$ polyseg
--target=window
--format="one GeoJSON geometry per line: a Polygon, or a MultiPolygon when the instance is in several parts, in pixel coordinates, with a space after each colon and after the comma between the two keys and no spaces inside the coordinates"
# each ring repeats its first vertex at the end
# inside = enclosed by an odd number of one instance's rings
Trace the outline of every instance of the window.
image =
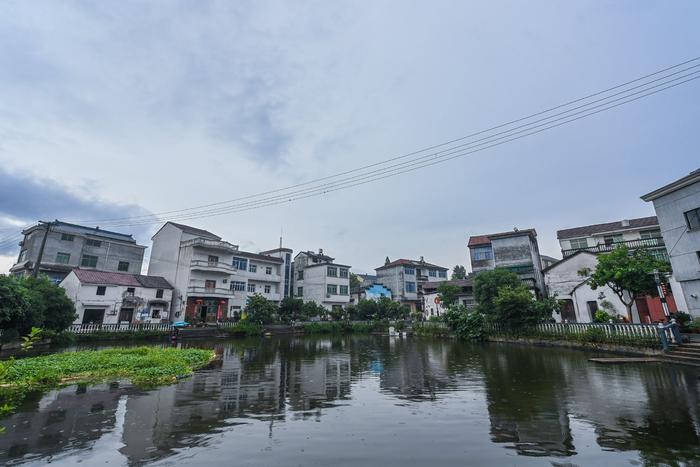
{"type": "Polygon", "coordinates": [[[590,319],[591,322],[594,322],[595,314],[598,310],[598,305],[597,301],[586,301],[590,319]]]}
{"type": "Polygon", "coordinates": [[[272,268],[271,266],[267,266],[265,271],[266,275],[271,275],[272,273],[272,268]]]}
{"type": "Polygon", "coordinates": [[[162,289],[157,289],[156,294],[156,298],[163,298],[164,294],[164,290],[162,289]]]}
{"type": "Polygon", "coordinates": [[[304,272],[303,270],[299,270],[298,272],[297,270],[297,280],[303,280],[304,278],[304,272]]]}
{"type": "Polygon", "coordinates": [[[257,271],[257,265],[251,263],[249,266],[249,272],[252,273],[256,273],[257,271]]]}
{"type": "Polygon", "coordinates": [[[105,295],[106,291],[106,286],[97,286],[96,295],[105,295]]]}
{"type": "Polygon", "coordinates": [[[337,267],[333,267],[329,266],[328,268],[327,266],[327,276],[330,277],[337,277],[338,274],[337,267]]]}
{"type": "Polygon", "coordinates": [[[651,256],[655,259],[659,261],[669,262],[669,257],[667,252],[665,248],[660,248],[656,249],[652,249],[648,250],[651,256]]]}
{"type": "Polygon", "coordinates": [[[640,231],[640,238],[643,239],[650,239],[661,238],[661,232],[659,229],[640,231]]]}
{"type": "Polygon", "coordinates": [[[132,296],[136,295],[135,294],[135,288],[131,287],[128,287],[126,291],[127,295],[132,296]]]}
{"type": "Polygon", "coordinates": [[[208,263],[217,264],[219,261],[219,257],[215,255],[208,255],[208,263]]]}
{"type": "Polygon", "coordinates": [[[611,246],[614,244],[623,242],[623,238],[622,234],[616,234],[614,235],[605,235],[603,239],[606,246],[611,246]]]}
{"type": "Polygon", "coordinates": [[[684,213],[685,218],[689,229],[693,230],[694,229],[700,229],[700,207],[695,209],[691,210],[684,213]]]}
{"type": "Polygon", "coordinates": [[[404,269],[404,273],[408,275],[415,275],[415,269],[410,267],[405,267],[404,269]]]}
{"type": "Polygon", "coordinates": [[[700,261],[700,251],[697,251],[696,253],[698,260],[699,263],[700,261]]]}
{"type": "Polygon", "coordinates": [[[24,249],[22,250],[21,251],[18,260],[18,262],[22,262],[26,260],[27,252],[27,251],[28,250],[24,249]]]}
{"type": "Polygon", "coordinates": [[[493,254],[492,250],[490,246],[484,246],[480,247],[477,247],[472,250],[472,255],[474,260],[489,260],[493,259],[493,254]]]}
{"type": "Polygon", "coordinates": [[[333,284],[328,284],[327,287],[327,294],[330,295],[337,295],[338,290],[337,289],[337,285],[333,284]]]}
{"type": "Polygon", "coordinates": [[[264,293],[267,294],[271,293],[271,285],[265,285],[264,288],[264,293]]]}
{"type": "Polygon", "coordinates": [[[154,319],[160,319],[161,317],[161,310],[159,309],[153,309],[151,317],[154,319]]]}
{"type": "Polygon", "coordinates": [[[298,287],[297,290],[297,295],[298,297],[302,297],[303,295],[303,287],[298,287]]]}
{"type": "Polygon", "coordinates": [[[216,281],[214,280],[205,280],[205,288],[208,289],[215,289],[216,287],[216,281]]]}
{"type": "Polygon", "coordinates": [[[344,278],[348,278],[348,269],[342,268],[339,271],[339,277],[344,278]]]}
{"type": "Polygon", "coordinates": [[[442,271],[438,271],[438,276],[441,278],[447,278],[447,271],[440,270],[442,271]]]}
{"type": "Polygon", "coordinates": [[[129,262],[125,261],[119,261],[118,266],[118,271],[128,271],[129,269],[129,262]]]}
{"type": "Polygon", "coordinates": [[[242,270],[246,270],[247,268],[247,259],[238,257],[233,257],[232,266],[236,269],[242,270]]]}
{"type": "Polygon", "coordinates": [[[340,285],[339,288],[339,294],[342,295],[348,295],[348,286],[344,285],[340,285]]]}
{"type": "Polygon", "coordinates": [[[415,293],[416,291],[416,284],[417,283],[408,281],[406,282],[405,283],[405,291],[408,293],[415,293]]]}
{"type": "Polygon", "coordinates": [[[588,242],[586,238],[582,238],[580,239],[573,239],[569,240],[570,244],[570,248],[575,250],[582,249],[586,249],[588,246],[588,242]]]}
{"type": "Polygon", "coordinates": [[[71,254],[67,253],[57,252],[55,262],[61,264],[69,264],[70,259],[70,255],[71,254]]]}
{"type": "Polygon", "coordinates": [[[84,267],[97,267],[98,256],[88,255],[83,255],[81,261],[81,266],[84,267]]]}
{"type": "Polygon", "coordinates": [[[74,241],[74,235],[70,234],[63,233],[61,236],[61,240],[64,241],[74,241]]]}
{"type": "Polygon", "coordinates": [[[252,283],[248,283],[247,287],[247,291],[250,293],[255,293],[256,291],[256,284],[252,283]]]}
{"type": "Polygon", "coordinates": [[[241,281],[231,281],[230,288],[233,291],[246,291],[246,283],[241,281]]]}
{"type": "Polygon", "coordinates": [[[86,246],[97,247],[101,247],[101,241],[92,239],[86,239],[86,243],[85,241],[86,246]]]}
{"type": "Polygon", "coordinates": [[[430,277],[435,277],[437,276],[437,272],[438,271],[430,269],[428,273],[430,277]]]}

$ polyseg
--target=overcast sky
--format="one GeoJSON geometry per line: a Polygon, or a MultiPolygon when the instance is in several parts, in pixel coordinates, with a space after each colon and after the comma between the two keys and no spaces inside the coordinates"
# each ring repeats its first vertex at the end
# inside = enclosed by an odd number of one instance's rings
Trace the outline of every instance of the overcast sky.
{"type": "MultiPolygon", "coordinates": [[[[39,219],[102,219],[165,211],[225,200],[318,178],[462,136],[623,82],[700,55],[700,1],[482,1],[350,1],[147,1],[17,1],[0,2],[0,229],[26,225],[39,219]]],[[[276,247],[282,230],[285,245],[296,250],[321,249],[359,272],[369,272],[389,258],[419,258],[448,267],[468,263],[466,245],[468,235],[536,227],[541,253],[561,257],[555,233],[558,229],[654,214],[638,197],[699,167],[700,80],[564,127],[398,177],[289,204],[240,213],[187,221],[252,251],[276,247]]],[[[122,228],[148,246],[156,226],[122,228]]],[[[17,247],[0,249],[0,273],[16,261],[17,247]]],[[[0,240],[17,232],[0,230],[0,240]]]]}

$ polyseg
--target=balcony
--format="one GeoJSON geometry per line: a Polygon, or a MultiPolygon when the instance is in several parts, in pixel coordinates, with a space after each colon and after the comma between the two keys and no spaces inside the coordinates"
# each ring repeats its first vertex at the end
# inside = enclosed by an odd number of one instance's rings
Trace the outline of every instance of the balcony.
{"type": "Polygon", "coordinates": [[[193,295],[211,297],[229,298],[233,296],[234,292],[227,288],[210,287],[198,286],[188,286],[187,291],[188,295],[192,296],[193,295]]]}
{"type": "Polygon", "coordinates": [[[228,242],[222,241],[211,240],[202,238],[194,238],[196,239],[187,240],[181,243],[181,247],[185,247],[189,246],[206,248],[212,250],[219,250],[228,252],[235,253],[239,251],[238,245],[235,245],[228,242]]]}
{"type": "Polygon", "coordinates": [[[617,242],[604,243],[591,246],[585,248],[562,250],[563,257],[565,258],[574,254],[579,251],[586,251],[594,253],[601,253],[613,251],[615,249],[620,246],[625,246],[630,249],[648,248],[652,249],[665,247],[664,239],[660,237],[644,239],[617,242]]]}
{"type": "Polygon", "coordinates": [[[227,274],[235,274],[239,271],[230,264],[219,261],[195,260],[191,260],[191,269],[195,270],[199,270],[211,272],[219,272],[227,274]]]}

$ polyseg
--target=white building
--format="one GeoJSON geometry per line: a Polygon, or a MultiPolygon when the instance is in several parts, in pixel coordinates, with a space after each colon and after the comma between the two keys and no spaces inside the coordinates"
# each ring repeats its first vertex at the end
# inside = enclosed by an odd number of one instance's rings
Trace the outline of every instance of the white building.
{"type": "Polygon", "coordinates": [[[669,258],[672,266],[674,279],[679,283],[682,293],[676,293],[678,309],[686,310],[695,317],[700,317],[700,169],[682,178],[643,196],[644,201],[653,202],[661,230],[661,234],[666,245],[672,246],[669,252],[669,258]]]}
{"type": "Polygon", "coordinates": [[[304,299],[304,302],[313,301],[329,310],[340,307],[345,307],[350,301],[349,286],[350,288],[349,271],[351,266],[334,263],[335,258],[324,254],[321,248],[317,253],[310,251],[301,252],[296,255],[294,261],[294,296],[304,299]]]}
{"type": "MultiPolygon", "coordinates": [[[[589,276],[582,276],[578,273],[583,269],[594,271],[597,264],[597,257],[595,253],[582,250],[566,257],[543,271],[548,295],[562,301],[561,314],[554,314],[556,321],[563,321],[585,323],[593,322],[596,311],[603,308],[602,304],[605,300],[612,305],[613,310],[605,310],[608,314],[626,316],[627,311],[625,306],[614,292],[607,286],[593,290],[587,283],[589,276]]],[[[640,318],[635,304],[633,308],[632,316],[633,322],[640,323],[640,318]]]]}
{"type": "Polygon", "coordinates": [[[422,256],[420,260],[400,259],[391,262],[387,256],[384,265],[375,269],[377,276],[377,281],[392,291],[392,299],[406,305],[410,306],[411,311],[421,310],[423,303],[423,286],[427,283],[447,280],[447,268],[426,262],[422,256]]]}
{"type": "Polygon", "coordinates": [[[173,289],[166,279],[161,277],[90,270],[75,268],[63,280],[59,286],[66,290],[66,295],[74,302],[77,314],[75,324],[118,324],[141,323],[168,323],[173,289]]]}
{"type": "Polygon", "coordinates": [[[278,302],[284,297],[285,275],[285,254],[292,251],[287,249],[273,250],[268,254],[253,253],[241,251],[238,246],[222,240],[219,236],[204,230],[168,221],[152,238],[153,244],[149,266],[149,275],[163,276],[175,286],[175,295],[172,302],[173,318],[209,322],[237,317],[245,307],[249,297],[258,294],[274,302],[278,302]]]}
{"type": "Polygon", "coordinates": [[[658,221],[656,216],[628,219],[613,222],[576,227],[557,231],[557,235],[564,258],[582,250],[596,253],[609,252],[622,245],[626,246],[631,249],[646,248],[656,257],[661,260],[668,261],[668,257],[658,221]]]}
{"type": "Polygon", "coordinates": [[[441,316],[447,310],[444,303],[439,298],[438,288],[441,284],[445,284],[460,287],[460,292],[456,298],[456,303],[464,306],[471,311],[476,305],[473,293],[473,273],[466,278],[436,282],[429,282],[423,285],[423,312],[426,319],[433,317],[441,316]]]}

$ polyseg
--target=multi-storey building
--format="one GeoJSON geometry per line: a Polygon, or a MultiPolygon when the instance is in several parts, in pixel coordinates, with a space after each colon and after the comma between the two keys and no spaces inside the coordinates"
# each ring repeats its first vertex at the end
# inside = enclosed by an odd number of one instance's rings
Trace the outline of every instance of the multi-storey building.
{"type": "Polygon", "coordinates": [[[472,271],[476,273],[497,268],[505,268],[515,272],[524,283],[539,297],[544,296],[544,278],[542,272],[542,260],[540,256],[536,233],[535,229],[518,230],[517,228],[512,231],[485,235],[474,236],[470,237],[468,242],[472,271]]]}
{"type": "Polygon", "coordinates": [[[293,260],[292,256],[293,250],[288,248],[283,248],[281,245],[282,243],[280,238],[280,247],[275,249],[260,252],[261,255],[280,258],[283,262],[281,272],[283,283],[282,297],[284,298],[292,296],[293,278],[293,260]]]}
{"type": "Polygon", "coordinates": [[[99,271],[76,268],[69,273],[60,284],[68,297],[75,303],[76,315],[75,324],[129,324],[133,322],[160,323],[168,323],[173,287],[162,277],[99,271]]]}
{"type": "Polygon", "coordinates": [[[423,287],[423,312],[426,319],[433,317],[438,317],[447,311],[446,307],[439,296],[438,288],[443,284],[459,287],[460,291],[456,297],[456,303],[464,306],[471,311],[476,305],[473,292],[473,275],[471,274],[464,279],[447,280],[438,282],[428,282],[423,287]]]}
{"type": "Polygon", "coordinates": [[[306,302],[313,301],[329,310],[346,306],[350,300],[350,289],[349,271],[351,266],[335,263],[335,258],[325,255],[320,248],[317,254],[311,251],[304,251],[297,254],[294,259],[294,296],[301,298],[306,302]]]}
{"type": "Polygon", "coordinates": [[[661,230],[661,235],[665,243],[670,246],[669,257],[673,272],[673,278],[681,285],[676,293],[679,309],[685,309],[695,317],[700,317],[700,168],[686,176],[643,196],[644,201],[653,202],[661,230]]]}
{"type": "Polygon", "coordinates": [[[424,283],[442,281],[447,279],[447,268],[426,262],[422,256],[420,260],[400,259],[391,262],[387,256],[384,265],[375,269],[377,276],[377,282],[391,290],[393,300],[410,306],[412,311],[421,310],[423,303],[422,297],[424,283]]]}
{"type": "Polygon", "coordinates": [[[241,251],[237,245],[224,241],[221,237],[205,230],[171,222],[167,222],[153,237],[153,245],[148,269],[149,275],[163,276],[175,286],[175,294],[173,301],[173,318],[210,322],[237,318],[245,307],[249,297],[258,294],[277,303],[284,297],[285,259],[287,250],[268,254],[253,253],[241,251]]]}
{"type": "Polygon", "coordinates": [[[626,246],[631,249],[646,248],[658,259],[668,261],[668,255],[656,215],[642,218],[630,219],[600,224],[589,225],[559,230],[557,234],[563,257],[565,258],[579,251],[588,251],[594,253],[600,253],[609,252],[622,245],[626,246]]]}
{"type": "Polygon", "coordinates": [[[39,261],[39,272],[47,275],[57,283],[64,279],[72,269],[77,267],[95,270],[141,274],[145,246],[139,245],[131,235],[63,222],[57,220],[52,222],[38,224],[23,230],[24,239],[20,242],[21,249],[17,262],[10,270],[11,274],[26,276],[31,275],[39,261]]]}

